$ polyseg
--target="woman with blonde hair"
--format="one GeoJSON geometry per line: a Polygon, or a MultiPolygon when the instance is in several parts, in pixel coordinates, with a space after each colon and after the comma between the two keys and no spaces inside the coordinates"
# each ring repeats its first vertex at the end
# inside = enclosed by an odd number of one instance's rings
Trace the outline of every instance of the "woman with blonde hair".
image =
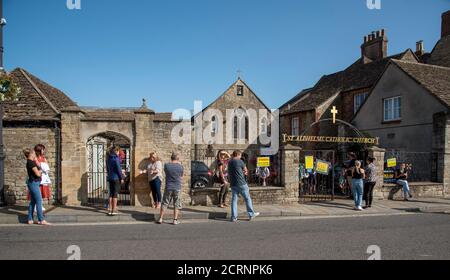
{"type": "Polygon", "coordinates": [[[361,162],[359,161],[355,161],[355,166],[352,170],[352,188],[353,196],[355,204],[354,210],[361,211],[363,210],[362,205],[363,196],[364,190],[364,184],[363,180],[365,177],[365,172],[363,168],[361,168],[361,162]]]}
{"type": "Polygon", "coordinates": [[[152,207],[158,209],[160,209],[161,205],[161,192],[162,174],[162,170],[163,166],[161,161],[160,159],[155,152],[151,152],[149,158],[150,162],[148,166],[147,167],[147,171],[149,183],[151,190],[153,200],[152,207]]]}

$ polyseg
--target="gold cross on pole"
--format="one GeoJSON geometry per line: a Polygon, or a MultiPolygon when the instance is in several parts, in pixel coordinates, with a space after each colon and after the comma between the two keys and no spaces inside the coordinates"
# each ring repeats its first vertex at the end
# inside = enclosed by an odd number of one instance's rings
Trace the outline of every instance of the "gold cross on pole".
{"type": "Polygon", "coordinates": [[[333,116],[333,124],[337,123],[336,122],[336,116],[338,113],[338,109],[337,111],[336,106],[332,106],[334,107],[332,108],[331,112],[333,116]]]}

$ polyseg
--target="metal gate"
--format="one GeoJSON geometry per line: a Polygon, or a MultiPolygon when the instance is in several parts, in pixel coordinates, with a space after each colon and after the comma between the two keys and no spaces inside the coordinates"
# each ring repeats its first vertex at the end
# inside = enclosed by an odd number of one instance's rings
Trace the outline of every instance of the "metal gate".
{"type": "Polygon", "coordinates": [[[299,168],[300,172],[300,181],[299,196],[301,200],[305,200],[310,199],[311,201],[330,200],[334,200],[335,192],[335,150],[313,150],[309,151],[305,150],[300,152],[300,164],[299,168]],[[317,173],[315,169],[317,161],[324,161],[330,163],[328,175],[321,174],[317,173]],[[314,160],[314,169],[306,169],[306,157],[310,157],[312,156],[314,160]]]}
{"type": "MultiPolygon", "coordinates": [[[[88,163],[87,182],[87,200],[89,205],[106,208],[108,206],[109,192],[109,184],[107,180],[107,171],[106,167],[107,153],[107,140],[100,137],[93,137],[87,144],[88,163]]],[[[130,205],[131,203],[130,188],[129,190],[130,182],[130,151],[129,147],[121,147],[122,149],[123,156],[121,165],[123,170],[125,170],[126,177],[125,184],[122,185],[118,198],[118,205],[130,205]]]]}

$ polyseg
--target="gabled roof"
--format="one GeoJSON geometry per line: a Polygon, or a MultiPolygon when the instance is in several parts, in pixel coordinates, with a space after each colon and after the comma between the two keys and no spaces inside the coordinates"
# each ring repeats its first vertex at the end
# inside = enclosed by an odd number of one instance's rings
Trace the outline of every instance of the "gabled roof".
{"type": "Polygon", "coordinates": [[[450,68],[433,65],[417,63],[408,62],[396,60],[392,60],[393,64],[397,66],[410,77],[423,87],[434,96],[441,102],[450,108],[450,68]]]}
{"type": "Polygon", "coordinates": [[[450,67],[450,35],[444,37],[440,39],[434,48],[428,60],[429,65],[430,64],[437,65],[446,67],[450,67]]]}
{"type": "Polygon", "coordinates": [[[293,101],[293,105],[281,111],[282,115],[290,114],[296,112],[307,111],[315,109],[340,92],[344,92],[353,90],[366,88],[370,89],[376,82],[381,75],[391,59],[398,59],[418,62],[417,58],[413,52],[409,49],[404,52],[388,57],[381,60],[368,63],[364,63],[362,59],[359,59],[345,70],[328,75],[322,77],[316,85],[308,92],[306,97],[300,96],[298,101],[293,101]]]}
{"type": "MultiPolygon", "coordinates": [[[[256,98],[267,110],[271,112],[271,110],[254,92],[241,78],[238,78],[236,82],[235,82],[223,93],[207,106],[200,112],[203,113],[207,110],[214,104],[227,94],[234,86],[240,82],[246,87],[247,87],[251,94],[253,94],[256,98]]],[[[191,120],[194,121],[195,119],[200,113],[198,113],[198,114],[192,117],[191,120]]]]}
{"type": "Polygon", "coordinates": [[[77,104],[74,102],[62,92],[21,68],[17,68],[10,73],[14,82],[16,82],[21,89],[21,93],[18,97],[18,101],[5,101],[4,105],[5,112],[4,119],[14,121],[34,121],[57,120],[62,109],[77,107],[77,104]]]}

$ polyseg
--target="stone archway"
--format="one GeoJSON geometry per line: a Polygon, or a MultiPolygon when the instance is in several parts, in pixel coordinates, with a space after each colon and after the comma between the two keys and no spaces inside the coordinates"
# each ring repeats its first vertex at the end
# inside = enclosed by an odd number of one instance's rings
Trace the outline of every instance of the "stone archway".
{"type": "Polygon", "coordinates": [[[116,132],[106,131],[89,137],[86,143],[86,169],[85,178],[83,178],[85,188],[84,200],[86,204],[101,207],[105,205],[109,196],[109,186],[107,180],[106,162],[108,157],[109,151],[112,147],[117,146],[121,148],[121,152],[120,156],[122,169],[126,178],[125,182],[122,186],[119,196],[119,205],[131,205],[131,183],[132,161],[132,150],[131,141],[128,137],[116,132]]]}

